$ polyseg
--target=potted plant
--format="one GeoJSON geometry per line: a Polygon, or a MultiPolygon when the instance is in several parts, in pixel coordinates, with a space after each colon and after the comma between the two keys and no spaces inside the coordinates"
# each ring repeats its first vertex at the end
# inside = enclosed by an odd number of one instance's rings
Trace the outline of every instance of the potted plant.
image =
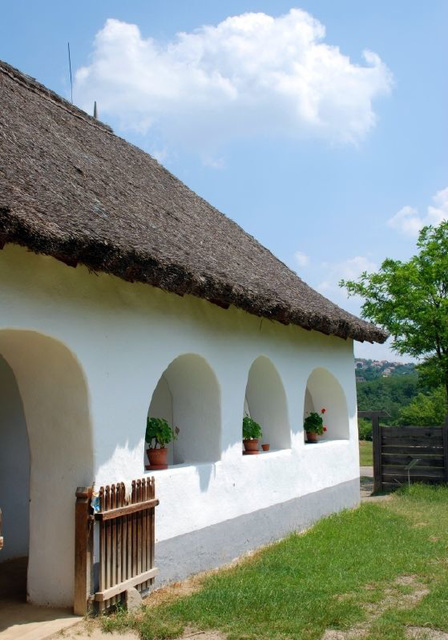
{"type": "Polygon", "coordinates": [[[243,423],[242,427],[243,431],[243,442],[245,450],[244,453],[247,454],[258,454],[258,439],[262,437],[262,430],[260,425],[254,420],[248,416],[243,417],[243,423]]]}
{"type": "Polygon", "coordinates": [[[327,427],[323,423],[323,416],[327,410],[325,408],[321,408],[320,413],[314,412],[310,412],[308,416],[304,419],[304,427],[306,434],[307,438],[307,442],[314,443],[318,441],[318,436],[320,436],[327,431],[327,427]]]}
{"type": "Polygon", "coordinates": [[[167,450],[166,445],[177,438],[177,432],[170,427],[166,419],[162,418],[148,417],[145,438],[145,440],[148,446],[147,453],[149,464],[147,469],[165,469],[168,467],[167,462],[167,450]]]}

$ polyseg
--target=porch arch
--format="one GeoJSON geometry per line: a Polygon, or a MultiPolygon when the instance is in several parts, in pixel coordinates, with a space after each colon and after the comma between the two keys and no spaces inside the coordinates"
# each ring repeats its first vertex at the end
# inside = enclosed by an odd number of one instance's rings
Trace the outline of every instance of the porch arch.
{"type": "MultiPolygon", "coordinates": [[[[13,375],[19,397],[15,405],[16,414],[10,412],[0,426],[1,432],[9,434],[14,421],[9,423],[12,416],[24,421],[29,443],[29,544],[27,549],[22,535],[20,553],[28,552],[27,591],[29,600],[37,604],[47,605],[72,606],[74,575],[74,511],[76,486],[92,484],[93,478],[93,443],[87,384],[81,366],[72,352],[61,342],[53,338],[33,331],[19,330],[0,330],[0,354],[3,364],[3,376],[0,380],[0,388],[6,379],[11,387],[13,375]]],[[[8,546],[8,539],[15,534],[15,522],[4,512],[4,528],[5,550],[8,546]]],[[[0,489],[0,507],[4,495],[14,491],[14,479],[2,475],[0,489]]],[[[26,457],[22,456],[20,464],[25,464],[26,457]]]]}
{"type": "Polygon", "coordinates": [[[320,414],[321,407],[326,409],[324,423],[327,427],[327,432],[322,436],[322,440],[349,439],[349,418],[346,397],[342,387],[334,375],[324,368],[316,368],[311,373],[307,382],[304,401],[304,410],[303,415],[304,419],[312,410],[320,414]]]}
{"type": "Polygon", "coordinates": [[[153,393],[148,413],[149,417],[165,418],[172,427],[179,429],[177,440],[168,445],[168,464],[177,464],[218,461],[221,457],[221,395],[219,383],[213,370],[203,357],[195,354],[183,354],[174,359],[162,374],[153,393]]]}
{"type": "Polygon", "coordinates": [[[262,355],[253,362],[249,371],[246,389],[244,408],[244,414],[248,415],[261,425],[263,433],[262,441],[270,444],[273,450],[291,448],[291,438],[286,395],[281,378],[275,366],[269,358],[262,355]]]}

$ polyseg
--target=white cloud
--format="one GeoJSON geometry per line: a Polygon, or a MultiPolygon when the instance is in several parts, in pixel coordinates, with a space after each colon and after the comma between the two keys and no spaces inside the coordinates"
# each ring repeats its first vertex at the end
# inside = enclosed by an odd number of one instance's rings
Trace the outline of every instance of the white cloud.
{"type": "MultiPolygon", "coordinates": [[[[344,288],[339,287],[339,281],[343,279],[346,280],[356,280],[365,271],[370,273],[378,270],[377,265],[366,257],[362,256],[356,256],[337,263],[324,263],[320,266],[325,273],[325,279],[317,284],[317,290],[324,295],[339,304],[349,298],[344,288]]],[[[359,306],[357,302],[356,306],[359,306]]]]}
{"type": "Polygon", "coordinates": [[[434,206],[427,206],[426,215],[420,215],[417,209],[409,206],[404,207],[388,220],[387,225],[396,230],[403,235],[410,238],[416,238],[424,225],[432,225],[436,226],[444,220],[448,220],[448,187],[436,193],[433,197],[434,206]]]}
{"type": "Polygon", "coordinates": [[[309,265],[310,261],[309,256],[300,251],[296,251],[294,255],[294,260],[297,266],[300,267],[305,267],[309,265]]]}
{"type": "Polygon", "coordinates": [[[185,147],[203,153],[210,153],[230,139],[251,135],[295,137],[314,136],[335,142],[356,143],[364,137],[376,123],[372,103],[376,97],[389,91],[392,83],[391,73],[375,53],[364,51],[364,65],[356,65],[335,46],[324,43],[325,27],[305,11],[293,9],[284,16],[274,17],[261,13],[248,13],[228,18],[215,26],[203,26],[190,33],[179,33],[172,41],[165,43],[143,37],[137,26],[110,18],[95,37],[90,64],[76,71],[75,94],[79,103],[89,110],[96,99],[102,114],[117,118],[120,126],[140,133],[157,132],[166,144],[185,147]]]}
{"type": "Polygon", "coordinates": [[[215,157],[212,155],[206,155],[202,158],[204,166],[208,166],[215,169],[224,169],[225,167],[225,162],[223,158],[219,157],[215,157]]]}
{"type": "Polygon", "coordinates": [[[150,150],[150,152],[153,158],[155,158],[158,162],[162,164],[167,158],[168,156],[168,152],[166,148],[155,148],[150,150]]]}
{"type": "Polygon", "coordinates": [[[378,269],[377,265],[366,257],[362,256],[357,256],[334,265],[333,269],[338,276],[338,281],[342,279],[349,279],[351,280],[356,279],[364,272],[372,272],[378,269]]]}

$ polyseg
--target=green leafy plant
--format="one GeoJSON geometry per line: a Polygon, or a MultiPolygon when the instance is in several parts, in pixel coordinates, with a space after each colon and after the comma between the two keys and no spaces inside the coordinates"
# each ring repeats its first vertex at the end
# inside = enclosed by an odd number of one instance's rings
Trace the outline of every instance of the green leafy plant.
{"type": "Polygon", "coordinates": [[[163,448],[169,443],[177,438],[177,430],[172,429],[169,425],[166,419],[162,418],[148,417],[146,429],[145,440],[149,445],[149,448],[154,449],[159,445],[159,448],[163,448]]]}
{"type": "Polygon", "coordinates": [[[262,438],[262,430],[260,425],[254,420],[248,416],[243,417],[243,426],[242,424],[243,432],[243,440],[258,439],[262,438]]]}
{"type": "Polygon", "coordinates": [[[323,415],[326,411],[325,407],[320,410],[320,414],[316,412],[310,412],[308,416],[304,419],[304,428],[307,433],[315,433],[321,435],[327,431],[327,427],[323,423],[323,415]]]}

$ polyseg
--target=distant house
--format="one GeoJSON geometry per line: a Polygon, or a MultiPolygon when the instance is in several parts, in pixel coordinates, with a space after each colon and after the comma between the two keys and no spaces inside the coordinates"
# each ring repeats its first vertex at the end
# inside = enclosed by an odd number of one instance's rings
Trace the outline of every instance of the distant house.
{"type": "Polygon", "coordinates": [[[353,340],[384,342],[385,333],[344,311],[317,293],[240,227],[185,186],[150,156],[112,133],[111,129],[3,62],[0,66],[0,488],[4,543],[0,561],[17,556],[29,557],[27,587],[31,602],[70,605],[73,599],[74,495],[77,486],[129,480],[145,475],[144,437],[147,414],[166,418],[181,430],[170,452],[170,468],[154,472],[160,505],[157,511],[157,559],[161,583],[224,563],[250,549],[304,527],[324,515],[359,503],[359,484],[353,340]],[[271,451],[257,456],[242,456],[242,421],[244,410],[260,423],[271,451]],[[327,432],[320,444],[304,444],[303,413],[325,407],[327,432]]]}

